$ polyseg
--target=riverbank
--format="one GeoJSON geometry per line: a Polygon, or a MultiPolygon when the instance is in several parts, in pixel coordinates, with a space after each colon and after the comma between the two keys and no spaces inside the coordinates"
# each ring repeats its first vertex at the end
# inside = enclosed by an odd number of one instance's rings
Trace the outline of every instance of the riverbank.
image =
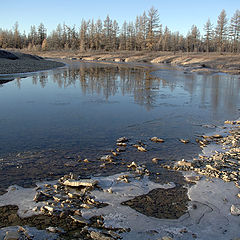
{"type": "Polygon", "coordinates": [[[16,51],[6,52],[11,54],[3,54],[4,50],[0,50],[0,74],[5,74],[29,72],[41,71],[64,66],[63,62],[49,61],[49,59],[77,60],[91,62],[100,62],[129,63],[141,63],[164,64],[170,64],[181,68],[181,70],[192,72],[207,72],[205,73],[221,72],[233,74],[240,74],[240,61],[239,54],[219,53],[184,53],[162,52],[153,52],[141,51],[143,52],[131,51],[105,52],[92,52],[66,51],[40,51],[34,52],[25,50],[21,50],[21,53],[16,51]]]}
{"type": "Polygon", "coordinates": [[[0,51],[0,74],[9,74],[20,73],[33,72],[52,69],[55,68],[64,66],[64,64],[59,62],[47,60],[35,55],[26,54],[17,52],[12,52],[1,50],[0,51]]]}
{"type": "Polygon", "coordinates": [[[27,52],[26,53],[36,54],[42,57],[47,58],[57,58],[75,60],[89,61],[106,62],[128,62],[126,63],[134,62],[151,63],[155,64],[162,63],[167,63],[176,66],[180,66],[184,70],[188,70],[194,72],[223,72],[233,74],[240,74],[240,61],[239,54],[219,53],[183,53],[163,52],[148,52],[144,51],[140,52],[134,51],[103,52],[89,52],[67,51],[56,51],[34,52],[27,52]]]}

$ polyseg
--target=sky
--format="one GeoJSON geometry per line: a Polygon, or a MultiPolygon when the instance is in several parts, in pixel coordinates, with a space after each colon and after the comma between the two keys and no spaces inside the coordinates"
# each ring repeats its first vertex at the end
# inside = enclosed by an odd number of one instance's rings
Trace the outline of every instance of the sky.
{"type": "Polygon", "coordinates": [[[19,28],[22,34],[24,30],[28,33],[32,24],[37,26],[42,22],[47,29],[49,34],[59,23],[79,27],[82,19],[88,20],[91,19],[97,20],[99,18],[104,20],[108,14],[111,19],[116,19],[121,26],[124,21],[135,21],[136,16],[148,11],[153,6],[159,11],[160,21],[164,28],[166,25],[172,32],[179,31],[180,33],[185,35],[190,30],[192,25],[194,24],[202,31],[204,25],[209,18],[214,25],[216,24],[218,16],[223,9],[225,9],[229,20],[232,17],[235,11],[240,8],[240,0],[202,0],[198,1],[190,0],[120,0],[116,1],[112,0],[43,0],[39,1],[29,0],[0,0],[1,11],[0,18],[0,28],[5,29],[11,29],[17,20],[19,24],[19,28]]]}

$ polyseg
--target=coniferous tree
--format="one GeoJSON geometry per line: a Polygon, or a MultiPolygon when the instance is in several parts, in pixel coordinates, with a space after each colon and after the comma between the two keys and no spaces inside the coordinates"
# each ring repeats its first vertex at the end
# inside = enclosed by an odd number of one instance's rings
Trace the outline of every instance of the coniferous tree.
{"type": "Polygon", "coordinates": [[[19,25],[17,21],[14,25],[13,42],[14,40],[13,45],[13,47],[16,48],[22,48],[21,39],[20,33],[19,30],[19,25]]]}
{"type": "Polygon", "coordinates": [[[236,11],[231,19],[229,31],[229,36],[231,40],[232,46],[232,52],[239,52],[240,50],[240,18],[240,11],[238,10],[236,10],[236,11]]]}
{"type": "Polygon", "coordinates": [[[152,50],[155,48],[154,44],[155,42],[156,34],[159,27],[159,17],[158,10],[153,7],[148,11],[147,22],[147,36],[146,43],[147,49],[152,50]]]}
{"type": "Polygon", "coordinates": [[[103,48],[102,37],[102,23],[101,19],[98,19],[95,25],[95,42],[96,50],[99,50],[103,48]]]}
{"type": "Polygon", "coordinates": [[[223,9],[218,17],[216,29],[216,35],[217,47],[218,51],[222,51],[221,52],[224,50],[225,42],[227,35],[227,19],[225,10],[223,9]]]}
{"type": "Polygon", "coordinates": [[[43,23],[40,23],[38,27],[38,44],[41,45],[42,45],[42,44],[44,40],[44,38],[45,40],[47,36],[46,29],[43,23]]]}
{"type": "Polygon", "coordinates": [[[79,41],[80,51],[86,51],[87,49],[87,35],[88,23],[84,20],[82,20],[80,31],[80,37],[79,41]]]}
{"type": "Polygon", "coordinates": [[[127,46],[126,47],[127,43],[127,23],[125,20],[122,26],[121,31],[119,38],[119,49],[122,50],[126,50],[127,46]]]}
{"type": "Polygon", "coordinates": [[[125,22],[119,27],[117,20],[111,20],[108,15],[103,23],[101,19],[95,20],[88,21],[82,20],[79,32],[76,31],[76,26],[67,26],[66,24],[60,25],[48,35],[46,29],[42,22],[38,27],[32,26],[27,37],[25,33],[21,34],[17,21],[11,30],[0,29],[0,48],[27,48],[30,50],[39,50],[43,49],[54,50],[59,50],[66,49],[86,51],[91,50],[104,50],[108,51],[123,50],[135,50],[140,51],[144,50],[159,51],[185,51],[190,52],[207,51],[205,52],[221,51],[240,52],[240,11],[236,10],[230,21],[229,28],[225,10],[223,10],[218,17],[217,24],[213,31],[213,24],[208,20],[204,26],[204,34],[201,36],[197,26],[193,25],[186,36],[180,35],[179,32],[171,32],[167,26],[163,26],[159,24],[159,15],[157,10],[153,6],[148,12],[136,17],[135,22],[125,22]]]}
{"type": "Polygon", "coordinates": [[[204,26],[204,30],[205,32],[204,36],[205,50],[208,52],[210,52],[211,48],[211,42],[213,38],[213,26],[209,18],[208,20],[204,26]]]}

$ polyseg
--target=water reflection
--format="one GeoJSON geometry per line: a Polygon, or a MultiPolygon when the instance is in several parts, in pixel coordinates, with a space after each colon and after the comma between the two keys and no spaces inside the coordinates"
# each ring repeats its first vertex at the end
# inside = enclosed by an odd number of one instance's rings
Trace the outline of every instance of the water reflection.
{"type": "Polygon", "coordinates": [[[220,124],[227,119],[234,119],[238,117],[240,82],[235,76],[225,75],[184,74],[184,73],[173,69],[159,68],[147,66],[131,66],[123,64],[116,65],[88,64],[72,62],[68,67],[46,72],[41,72],[23,79],[19,78],[4,85],[0,90],[0,106],[1,110],[0,119],[0,154],[25,150],[54,148],[67,149],[76,149],[90,152],[113,148],[117,137],[127,135],[134,141],[145,140],[156,135],[167,140],[160,149],[153,145],[150,153],[158,154],[167,159],[180,159],[186,153],[190,155],[196,153],[198,148],[195,144],[183,146],[177,139],[186,137],[195,143],[195,136],[207,130],[196,126],[203,124],[220,124]]]}
{"type": "MultiPolygon", "coordinates": [[[[74,65],[66,69],[55,71],[52,73],[46,72],[42,72],[37,75],[32,76],[32,81],[33,85],[39,85],[44,89],[49,81],[53,81],[60,88],[77,87],[81,87],[81,93],[85,95],[90,94],[96,94],[103,95],[107,101],[112,96],[119,94],[123,96],[127,94],[132,94],[135,103],[142,105],[149,109],[153,108],[158,102],[159,98],[161,99],[167,96],[161,93],[163,89],[168,89],[171,93],[180,94],[178,88],[182,88],[186,94],[190,95],[190,102],[195,100],[194,96],[199,95],[202,108],[209,104],[215,113],[224,109],[228,111],[235,111],[236,105],[239,101],[240,83],[239,79],[235,76],[222,74],[215,74],[211,75],[205,74],[185,74],[181,72],[173,70],[166,70],[164,69],[156,71],[152,74],[153,69],[145,67],[129,67],[124,65],[116,66],[89,64],[79,64],[78,66],[74,65]]],[[[18,78],[17,84],[19,88],[22,86],[18,78]]]]}

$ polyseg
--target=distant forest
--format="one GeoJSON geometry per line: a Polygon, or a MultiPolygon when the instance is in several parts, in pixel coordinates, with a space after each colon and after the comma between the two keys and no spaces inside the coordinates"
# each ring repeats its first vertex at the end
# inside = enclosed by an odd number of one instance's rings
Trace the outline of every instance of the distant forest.
{"type": "Polygon", "coordinates": [[[11,30],[0,29],[0,48],[7,49],[5,48],[27,49],[33,51],[60,50],[98,51],[115,51],[119,50],[140,51],[146,50],[151,51],[171,51],[175,52],[179,51],[186,52],[227,52],[240,53],[240,11],[236,10],[233,16],[228,20],[225,10],[222,10],[218,18],[215,26],[211,23],[210,19],[207,20],[202,34],[200,34],[199,28],[193,24],[186,37],[178,32],[171,32],[167,26],[163,27],[160,23],[159,13],[157,9],[153,7],[150,10],[137,17],[134,22],[124,22],[121,27],[116,20],[112,20],[108,15],[104,21],[98,19],[97,21],[91,20],[82,20],[80,27],[72,26],[68,26],[65,24],[60,24],[49,35],[43,23],[38,26],[32,26],[28,35],[24,33],[20,33],[17,21],[11,30]]]}

